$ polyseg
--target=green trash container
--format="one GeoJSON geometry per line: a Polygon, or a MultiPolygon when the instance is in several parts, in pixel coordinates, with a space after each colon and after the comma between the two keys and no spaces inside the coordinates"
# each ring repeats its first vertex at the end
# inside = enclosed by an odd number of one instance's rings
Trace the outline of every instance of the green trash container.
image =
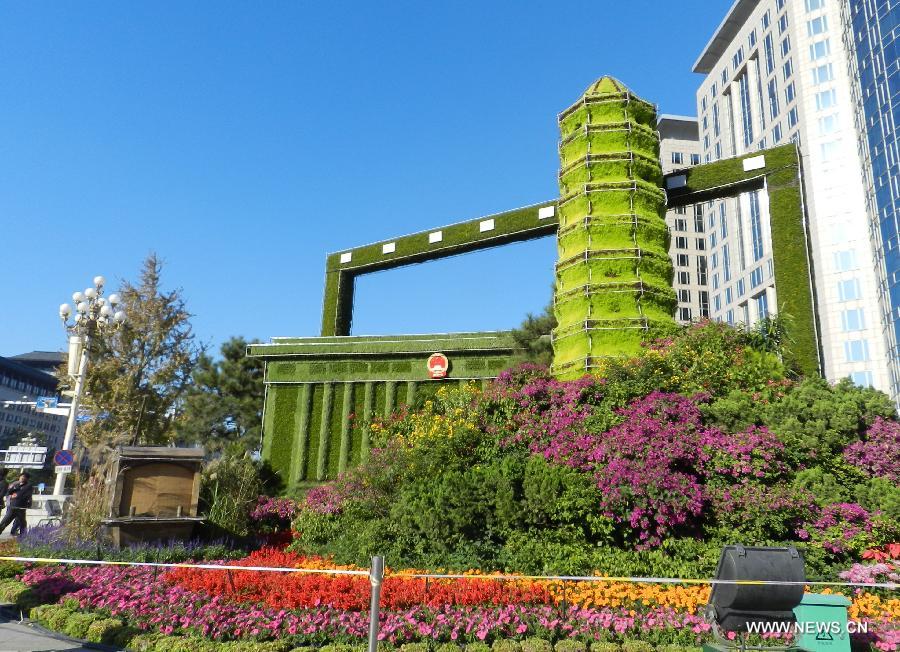
{"type": "Polygon", "coordinates": [[[807,593],[794,611],[797,623],[795,645],[810,652],[850,652],[850,642],[848,628],[847,608],[852,603],[849,599],[841,595],[807,593]]]}

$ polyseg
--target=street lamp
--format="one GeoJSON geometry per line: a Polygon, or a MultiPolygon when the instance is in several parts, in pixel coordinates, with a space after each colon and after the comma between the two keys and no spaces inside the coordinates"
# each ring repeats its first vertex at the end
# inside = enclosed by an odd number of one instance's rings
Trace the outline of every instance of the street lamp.
{"type": "MultiPolygon", "coordinates": [[[[121,301],[117,294],[111,294],[108,299],[103,297],[105,281],[104,276],[96,276],[93,280],[93,286],[74,293],[72,297],[74,308],[67,303],[60,304],[59,315],[69,336],[68,363],[68,374],[75,379],[74,393],[69,411],[67,425],[63,445],[63,450],[71,450],[74,440],[77,414],[86,374],[90,344],[93,337],[109,332],[124,322],[126,317],[125,312],[118,307],[121,301]]],[[[63,495],[66,473],[57,473],[54,490],[55,495],[63,495]]]]}

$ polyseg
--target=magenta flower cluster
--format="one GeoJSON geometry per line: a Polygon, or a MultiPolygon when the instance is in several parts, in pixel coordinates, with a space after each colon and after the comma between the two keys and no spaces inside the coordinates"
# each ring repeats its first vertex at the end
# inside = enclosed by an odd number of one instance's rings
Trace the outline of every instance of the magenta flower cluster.
{"type": "Polygon", "coordinates": [[[900,423],[890,421],[877,417],[872,425],[867,431],[864,440],[853,443],[845,449],[844,454],[846,461],[857,467],[870,476],[883,478],[896,483],[900,481],[900,423]]]}
{"type": "Polygon", "coordinates": [[[251,520],[259,522],[267,520],[288,521],[294,518],[298,509],[296,501],[290,498],[281,498],[265,496],[259,496],[256,504],[250,515],[251,520]]]}
{"type": "Polygon", "coordinates": [[[850,569],[843,571],[839,574],[840,578],[855,583],[875,583],[900,582],[900,562],[887,561],[873,564],[853,564],[850,569]]]}
{"type": "Polygon", "coordinates": [[[779,477],[786,469],[780,459],[784,446],[767,429],[754,427],[733,435],[705,426],[697,401],[677,394],[656,392],[637,400],[617,413],[622,422],[603,433],[591,431],[586,423],[602,393],[603,380],[589,377],[571,382],[558,382],[535,373],[525,376],[526,383],[517,389],[512,382],[522,379],[521,371],[518,377],[501,378],[497,385],[503,397],[514,400],[513,428],[502,441],[505,446],[521,445],[549,460],[592,474],[601,493],[600,508],[604,514],[631,528],[640,547],[659,546],[668,535],[697,528],[710,498],[706,485],[765,482],[779,477]]]}
{"type": "Polygon", "coordinates": [[[800,538],[806,540],[819,540],[824,549],[835,554],[843,553],[849,550],[854,540],[858,537],[871,533],[873,527],[869,512],[860,505],[853,503],[834,503],[823,508],[815,521],[796,532],[800,538]]]}

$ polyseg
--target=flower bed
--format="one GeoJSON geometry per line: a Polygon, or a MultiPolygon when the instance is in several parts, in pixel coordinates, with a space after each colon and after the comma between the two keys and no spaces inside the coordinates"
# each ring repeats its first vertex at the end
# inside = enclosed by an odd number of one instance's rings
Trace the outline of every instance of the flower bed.
{"type": "MultiPolygon", "coordinates": [[[[214,570],[183,569],[161,574],[149,568],[44,566],[27,571],[21,578],[33,596],[40,595],[42,601],[57,601],[65,595],[69,603],[105,618],[116,618],[140,630],[196,637],[217,641],[240,640],[256,641],[284,640],[297,645],[319,645],[333,642],[360,643],[368,636],[368,612],[361,599],[369,597],[366,577],[318,575],[277,576],[255,571],[231,571],[237,590],[227,589],[228,573],[214,570]],[[276,608],[271,604],[282,604],[286,589],[272,579],[299,580],[314,577],[316,583],[290,586],[297,608],[276,608]],[[196,589],[189,586],[201,577],[219,578],[196,589]]],[[[425,585],[423,580],[395,576],[385,581],[380,639],[395,644],[422,641],[468,643],[537,637],[552,641],[574,638],[591,641],[636,638],[658,644],[695,645],[708,638],[709,626],[700,615],[706,587],[678,587],[617,583],[567,583],[563,601],[562,584],[516,582],[517,589],[506,595],[533,602],[501,602],[500,594],[492,592],[497,580],[470,578],[428,585],[442,600],[423,600],[415,595],[425,585]],[[538,603],[537,597],[548,598],[545,604],[538,603]]],[[[890,624],[900,621],[900,600],[862,592],[855,596],[849,617],[870,622],[873,645],[886,652],[897,649],[898,633],[890,624]]],[[[281,565],[293,561],[294,567],[322,568],[326,561],[316,558],[300,558],[292,553],[268,550],[241,560],[240,565],[281,565]]],[[[883,575],[880,567],[872,572],[854,568],[852,573],[883,575]]]]}

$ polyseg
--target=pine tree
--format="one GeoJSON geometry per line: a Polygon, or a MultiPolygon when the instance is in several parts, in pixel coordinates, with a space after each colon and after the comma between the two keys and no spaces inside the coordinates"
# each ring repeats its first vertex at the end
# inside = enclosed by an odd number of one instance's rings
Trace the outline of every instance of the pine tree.
{"type": "Polygon", "coordinates": [[[180,290],[165,291],[161,289],[161,264],[156,254],[150,254],[145,261],[137,284],[124,282],[119,293],[127,316],[126,322],[111,334],[95,338],[92,344],[83,406],[95,418],[78,428],[77,440],[88,448],[95,460],[97,453],[124,444],[157,445],[167,444],[174,439],[175,427],[182,414],[182,404],[195,366],[204,349],[196,341],[180,290]]]}

